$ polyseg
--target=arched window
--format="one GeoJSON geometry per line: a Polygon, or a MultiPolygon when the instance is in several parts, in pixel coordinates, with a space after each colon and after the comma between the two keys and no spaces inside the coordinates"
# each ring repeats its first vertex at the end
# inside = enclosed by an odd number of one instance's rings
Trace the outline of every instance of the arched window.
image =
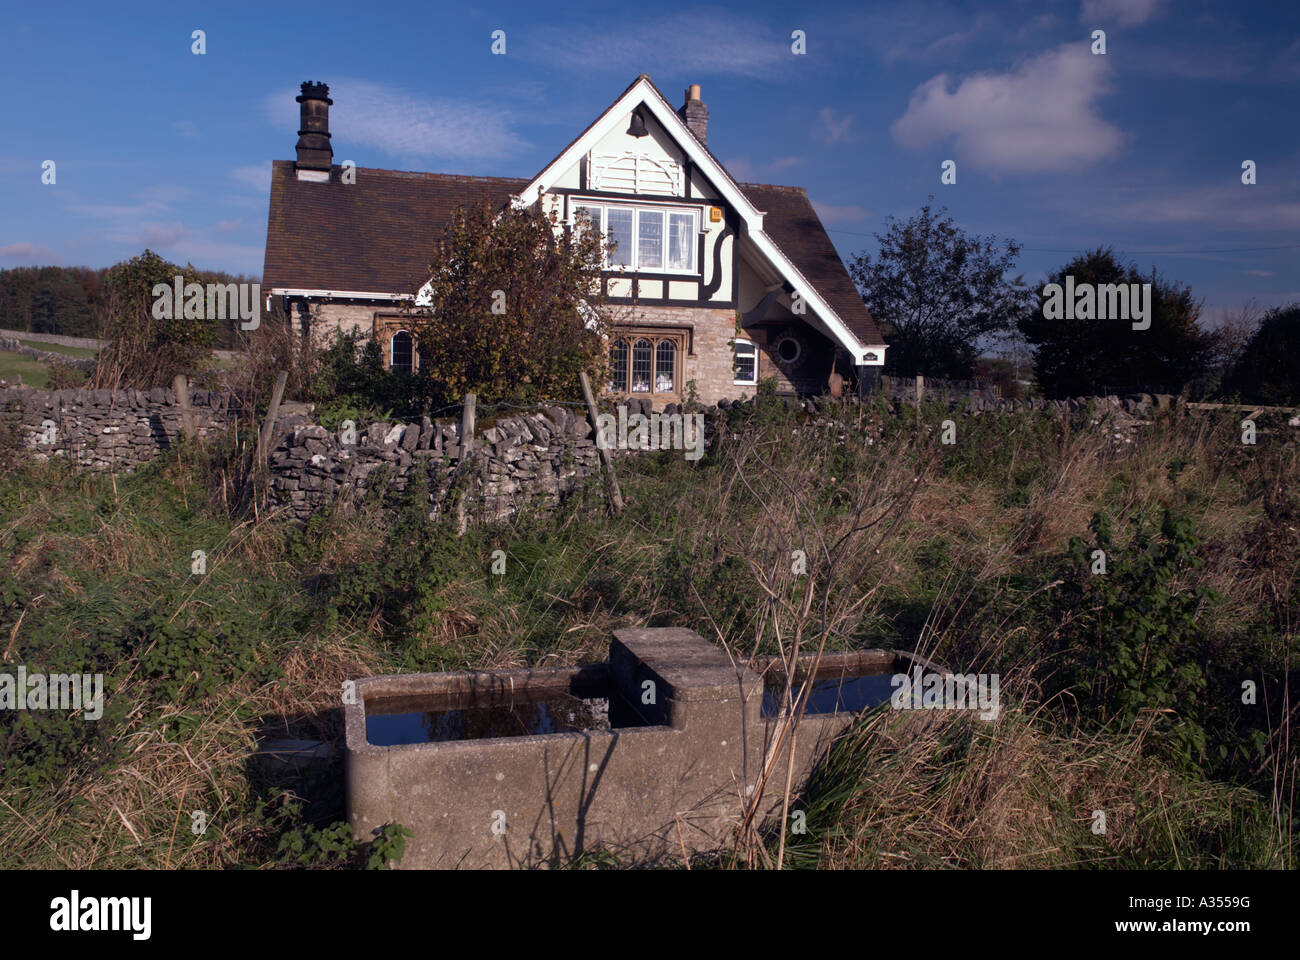
{"type": "Polygon", "coordinates": [[[635,341],[633,345],[632,364],[632,378],[631,393],[651,393],[651,384],[652,346],[650,340],[642,338],[635,341]]]}
{"type": "Polygon", "coordinates": [[[413,369],[413,344],[411,335],[406,330],[399,330],[393,335],[391,343],[391,360],[390,364],[392,369],[410,373],[413,369]]]}
{"type": "Polygon", "coordinates": [[[674,391],[676,380],[675,362],[676,352],[676,346],[673,340],[661,340],[656,347],[655,370],[655,393],[670,393],[674,391]]]}
{"type": "Polygon", "coordinates": [[[612,392],[624,393],[628,392],[628,342],[621,338],[613,342],[610,349],[610,388],[612,392]]]}

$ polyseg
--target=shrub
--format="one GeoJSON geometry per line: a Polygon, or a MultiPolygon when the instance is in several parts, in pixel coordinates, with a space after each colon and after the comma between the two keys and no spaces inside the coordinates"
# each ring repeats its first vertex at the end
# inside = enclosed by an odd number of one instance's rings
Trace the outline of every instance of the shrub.
{"type": "Polygon", "coordinates": [[[203,319],[186,318],[180,305],[174,305],[171,318],[155,317],[153,290],[158,283],[171,288],[177,275],[182,275],[186,283],[198,281],[198,273],[191,264],[182,269],[147,249],[142,255],[114,265],[107,273],[102,300],[97,306],[98,336],[109,342],[101,348],[88,387],[105,389],[144,389],[170,385],[176,374],[203,371],[211,364],[212,350],[217,341],[216,323],[203,319]]]}
{"type": "Polygon", "coordinates": [[[603,253],[599,234],[593,230],[563,231],[555,214],[537,215],[510,207],[502,210],[488,204],[458,210],[441,241],[430,269],[430,305],[415,309],[409,323],[418,344],[421,371],[442,395],[458,399],[471,390],[486,402],[517,401],[579,396],[578,375],[584,370],[599,371],[603,359],[604,299],[600,283],[603,253]]]}

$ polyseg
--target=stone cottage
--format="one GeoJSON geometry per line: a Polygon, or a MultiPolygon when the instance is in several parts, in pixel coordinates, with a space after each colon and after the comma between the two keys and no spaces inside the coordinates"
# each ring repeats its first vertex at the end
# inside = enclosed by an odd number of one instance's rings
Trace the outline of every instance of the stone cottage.
{"type": "Polygon", "coordinates": [[[590,218],[615,245],[602,278],[608,302],[619,306],[619,321],[610,339],[611,394],[650,400],[657,407],[684,399],[689,382],[706,404],[755,392],[758,381],[773,377],[782,393],[821,393],[834,381],[867,388],[884,364],[886,345],[802,188],[736,182],[707,147],[709,113],[696,84],[687,89],[682,106],[675,110],[646,74],[639,77],[537,175],[516,179],[405,172],[337,165],[330,144],[328,86],[302,83],[297,160],[273,162],[263,286],[307,332],[355,331],[378,338],[388,365],[409,370],[419,365],[418,351],[400,313],[428,280],[428,260],[456,207],[488,201],[554,212],[570,229],[590,218]]]}

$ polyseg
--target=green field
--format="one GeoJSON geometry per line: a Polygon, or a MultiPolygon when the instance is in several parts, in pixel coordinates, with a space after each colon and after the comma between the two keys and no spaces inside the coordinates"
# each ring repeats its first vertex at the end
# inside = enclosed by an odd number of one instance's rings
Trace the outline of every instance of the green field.
{"type": "Polygon", "coordinates": [[[0,379],[8,380],[16,376],[21,376],[23,385],[41,388],[47,387],[48,379],[48,366],[43,362],[24,355],[7,351],[0,351],[0,379]]]}

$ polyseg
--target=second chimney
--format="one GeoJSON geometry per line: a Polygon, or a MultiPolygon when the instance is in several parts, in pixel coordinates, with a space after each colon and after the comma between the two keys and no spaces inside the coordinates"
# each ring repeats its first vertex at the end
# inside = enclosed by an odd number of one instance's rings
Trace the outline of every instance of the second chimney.
{"type": "Polygon", "coordinates": [[[300,121],[299,138],[296,145],[297,159],[296,166],[297,178],[301,180],[328,181],[333,154],[329,129],[329,108],[333,102],[328,95],[329,89],[327,84],[316,82],[302,82],[301,93],[296,99],[300,106],[300,121]]]}
{"type": "Polygon", "coordinates": [[[689,128],[700,141],[707,145],[708,108],[701,100],[701,89],[699,84],[691,84],[685,92],[685,102],[678,112],[689,128]]]}

